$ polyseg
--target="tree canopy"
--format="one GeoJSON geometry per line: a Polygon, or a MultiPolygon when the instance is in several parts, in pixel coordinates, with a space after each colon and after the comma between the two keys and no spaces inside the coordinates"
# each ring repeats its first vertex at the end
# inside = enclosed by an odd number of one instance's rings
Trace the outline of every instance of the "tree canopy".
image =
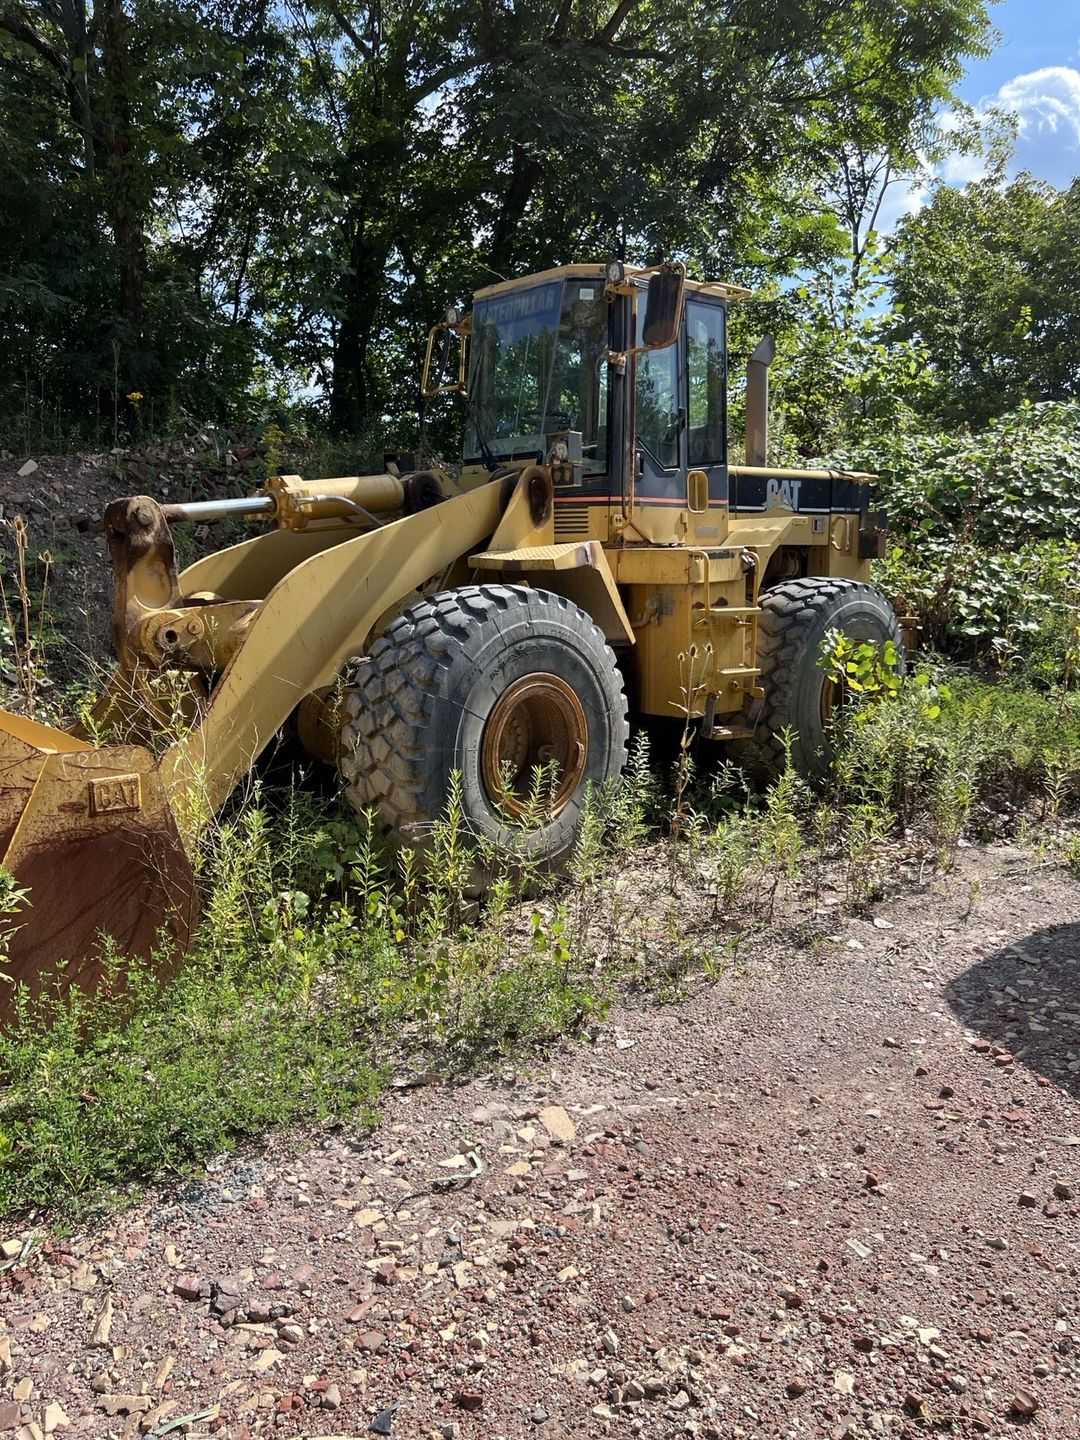
{"type": "Polygon", "coordinates": [[[258,0],[0,0],[0,174],[9,203],[0,219],[0,305],[7,344],[0,362],[0,416],[47,419],[58,431],[136,405],[159,426],[182,408],[207,419],[252,415],[303,402],[343,433],[412,431],[419,410],[419,351],[428,323],[491,278],[581,258],[684,256],[702,273],[760,282],[815,265],[849,247],[851,198],[837,205],[842,179],[875,154],[903,166],[918,154],[966,59],[986,49],[983,0],[709,0],[541,0],[533,5],[487,0],[291,0],[274,8],[258,0]]]}
{"type": "Polygon", "coordinates": [[[934,370],[938,392],[936,408],[945,420],[978,422],[1026,400],[1059,401],[1080,396],[1080,179],[1063,192],[1024,173],[1006,185],[1000,167],[984,179],[960,189],[938,185],[928,206],[899,223],[890,283],[898,312],[892,332],[897,338],[920,341],[934,370]]]}

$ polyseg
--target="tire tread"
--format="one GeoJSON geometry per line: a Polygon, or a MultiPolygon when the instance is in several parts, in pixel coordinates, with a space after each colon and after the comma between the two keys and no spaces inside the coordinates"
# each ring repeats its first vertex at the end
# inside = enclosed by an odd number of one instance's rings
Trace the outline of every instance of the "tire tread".
{"type": "MultiPolygon", "coordinates": [[[[514,615],[537,620],[557,611],[561,620],[579,632],[615,672],[615,655],[591,617],[567,598],[543,590],[497,583],[463,586],[413,603],[387,627],[358,666],[358,679],[345,690],[340,767],[347,799],[358,812],[375,805],[388,838],[398,844],[416,843],[417,831],[437,819],[424,804],[430,762],[424,736],[443,673],[449,670],[453,655],[478,628],[497,628],[514,615]]],[[[615,718],[617,769],[625,765],[628,737],[625,695],[615,718]]]]}

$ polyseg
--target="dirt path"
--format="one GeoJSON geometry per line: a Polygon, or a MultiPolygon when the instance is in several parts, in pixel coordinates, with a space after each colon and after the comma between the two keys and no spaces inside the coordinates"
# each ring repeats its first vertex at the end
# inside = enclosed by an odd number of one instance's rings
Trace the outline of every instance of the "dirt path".
{"type": "Polygon", "coordinates": [[[1080,886],[1009,851],[970,852],[954,882],[844,925],[832,944],[751,954],[745,973],[696,990],[676,1007],[618,1010],[594,1044],[563,1053],[541,1075],[396,1094],[374,1136],[354,1140],[346,1130],[311,1139],[301,1152],[227,1161],[209,1179],[154,1198],[108,1229],[56,1245],[46,1261],[9,1270],[2,1298],[0,1433],[65,1413],[68,1436],[163,1435],[178,1418],[207,1411],[186,1433],[226,1435],[449,1437],[864,1437],[918,1434],[1080,1436],[1080,886]]]}

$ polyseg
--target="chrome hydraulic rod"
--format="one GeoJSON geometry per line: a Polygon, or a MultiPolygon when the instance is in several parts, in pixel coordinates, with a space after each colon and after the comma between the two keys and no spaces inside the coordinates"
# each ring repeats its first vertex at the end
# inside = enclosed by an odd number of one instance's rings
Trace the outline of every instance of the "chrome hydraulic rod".
{"type": "Polygon", "coordinates": [[[182,521],[197,522],[217,520],[237,516],[248,516],[274,513],[277,507],[276,499],[268,494],[244,497],[235,497],[213,500],[172,503],[161,506],[162,512],[167,522],[182,521]]]}

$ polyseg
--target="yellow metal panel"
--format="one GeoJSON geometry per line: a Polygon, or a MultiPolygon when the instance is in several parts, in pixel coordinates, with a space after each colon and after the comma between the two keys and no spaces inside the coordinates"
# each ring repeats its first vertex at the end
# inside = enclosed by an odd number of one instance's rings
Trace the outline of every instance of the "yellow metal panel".
{"type": "Polygon", "coordinates": [[[504,551],[495,549],[470,556],[468,562],[471,567],[484,570],[497,570],[505,568],[544,570],[564,570],[592,562],[588,543],[569,543],[534,546],[504,551]]]}
{"type": "Polygon", "coordinates": [[[857,552],[838,552],[831,547],[809,551],[808,574],[853,579],[868,583],[872,580],[871,562],[859,560],[857,552]]]}
{"type": "MultiPolygon", "coordinates": [[[[574,264],[557,267],[513,280],[502,282],[476,290],[473,296],[475,302],[516,291],[528,286],[564,279],[593,279],[603,284],[606,280],[605,265],[594,263],[590,264],[574,264]]],[[[729,300],[747,299],[753,293],[744,287],[720,282],[706,282],[687,279],[684,286],[688,292],[729,300]]],[[[646,267],[627,266],[625,270],[626,279],[632,282],[637,275],[647,274],[646,267]]]]}
{"type": "MultiPolygon", "coordinates": [[[[686,583],[651,587],[647,595],[636,587],[632,596],[646,601],[649,614],[648,623],[636,629],[637,640],[636,655],[641,710],[647,714],[677,718],[680,713],[679,706],[685,703],[682,688],[685,682],[685,662],[680,662],[680,656],[687,653],[692,642],[691,606],[693,591],[686,583]]],[[[639,613],[638,606],[632,602],[631,608],[636,623],[639,613]]]]}
{"type": "Polygon", "coordinates": [[[858,482],[871,482],[877,478],[868,472],[833,469],[809,469],[744,465],[731,465],[729,469],[729,477],[736,478],[741,476],[752,477],[769,477],[803,479],[840,479],[858,482]]]}
{"type": "Polygon", "coordinates": [[[187,567],[179,577],[180,589],[185,596],[208,592],[227,600],[262,599],[284,577],[307,560],[332,548],[357,541],[356,531],[341,526],[332,529],[299,531],[273,530],[211,554],[187,567]]]}
{"type": "Polygon", "coordinates": [[[91,748],[88,743],[67,733],[25,717],[0,709],[0,730],[45,754],[73,753],[91,748]]]}
{"type": "MultiPolygon", "coordinates": [[[[677,584],[703,580],[702,566],[703,552],[700,547],[609,547],[605,552],[617,583],[626,585],[677,584]]],[[[743,573],[739,550],[730,550],[725,545],[720,553],[708,553],[709,579],[712,584],[731,582],[740,578],[743,573]]]]}
{"type": "MultiPolygon", "coordinates": [[[[552,488],[550,474],[546,468],[530,463],[520,471],[511,496],[491,541],[490,551],[505,551],[549,545],[554,541],[552,488]]],[[[500,488],[510,482],[501,481],[500,488]]]]}
{"type": "Polygon", "coordinates": [[[813,533],[813,517],[797,515],[787,510],[777,510],[773,515],[733,516],[728,535],[728,544],[741,547],[771,551],[781,544],[808,544],[813,533]]]}

